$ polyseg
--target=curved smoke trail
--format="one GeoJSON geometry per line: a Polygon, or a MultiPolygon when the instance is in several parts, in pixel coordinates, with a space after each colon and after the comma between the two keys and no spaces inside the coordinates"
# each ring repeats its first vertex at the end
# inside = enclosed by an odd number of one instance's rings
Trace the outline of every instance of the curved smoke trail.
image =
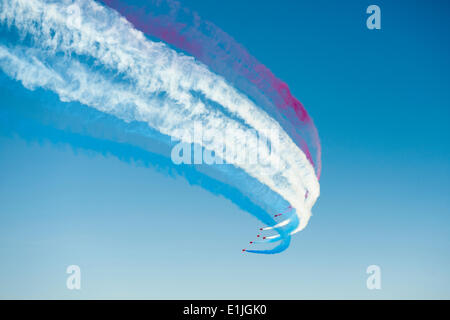
{"type": "Polygon", "coordinates": [[[210,169],[203,170],[205,175],[233,186],[254,203],[268,211],[289,205],[293,208],[292,213],[281,225],[265,218],[266,223],[273,226],[278,235],[264,238],[261,242],[282,241],[278,246],[270,250],[255,250],[249,252],[274,253],[282,251],[289,245],[290,235],[303,229],[308,223],[313,205],[319,195],[319,184],[313,167],[305,154],[294,142],[278,122],[246,96],[231,86],[228,82],[191,57],[176,52],[163,43],[151,41],[115,11],[90,0],[0,0],[0,21],[4,35],[0,44],[0,68],[10,77],[21,82],[24,87],[30,90],[43,89],[54,92],[63,103],[76,102],[118,119],[124,123],[143,123],[146,127],[132,133],[144,139],[154,139],[166,142],[168,137],[186,144],[200,145],[206,150],[219,155],[223,152],[224,138],[226,146],[236,145],[237,150],[246,150],[251,154],[261,152],[271,155],[276,161],[263,165],[247,161],[237,162],[230,166],[215,165],[213,173],[210,169]],[[200,138],[189,134],[193,123],[201,123],[203,134],[200,138]],[[258,150],[249,142],[264,136],[268,144],[258,145],[258,150]],[[279,143],[266,133],[268,128],[274,128],[279,135],[279,143]],[[157,134],[148,134],[146,128],[153,129],[157,134]],[[222,132],[233,132],[233,136],[223,136],[222,132]]]}
{"type": "Polygon", "coordinates": [[[147,0],[144,5],[132,6],[133,1],[111,0],[100,0],[104,3],[118,11],[123,15],[138,29],[150,36],[164,41],[186,52],[205,64],[213,71],[220,74],[236,87],[255,101],[261,107],[279,122],[306,155],[315,168],[317,177],[320,178],[321,170],[321,147],[317,130],[312,120],[304,107],[291,93],[287,84],[275,77],[271,71],[252,56],[238,43],[231,37],[219,28],[210,22],[202,20],[197,13],[181,6],[179,2],[172,0],[147,0]]]}

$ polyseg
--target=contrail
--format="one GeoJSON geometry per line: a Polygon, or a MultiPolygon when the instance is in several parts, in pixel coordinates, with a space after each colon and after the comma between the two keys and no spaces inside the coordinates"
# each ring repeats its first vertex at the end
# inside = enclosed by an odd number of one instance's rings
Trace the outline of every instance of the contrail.
{"type": "Polygon", "coordinates": [[[311,118],[304,107],[291,93],[287,84],[277,78],[269,69],[248,53],[246,49],[223,31],[212,23],[204,20],[195,12],[191,11],[175,0],[149,0],[137,7],[128,4],[121,0],[100,0],[104,3],[121,13],[138,29],[148,35],[162,40],[191,55],[208,66],[212,71],[222,75],[227,81],[257,102],[259,106],[276,119],[306,155],[315,168],[317,177],[320,178],[321,170],[321,147],[317,130],[311,118]]]}
{"type": "MultiPolygon", "coordinates": [[[[277,239],[289,244],[289,235],[302,230],[308,223],[311,213],[311,209],[319,195],[319,183],[313,167],[305,154],[276,121],[243,94],[230,85],[224,78],[212,72],[203,64],[190,57],[177,52],[160,42],[151,41],[115,11],[90,0],[47,1],[43,0],[2,0],[0,8],[0,23],[8,28],[9,37],[1,40],[0,51],[0,67],[8,76],[19,81],[28,89],[44,88],[57,94],[62,102],[75,101],[127,122],[140,121],[164,135],[189,144],[196,143],[219,155],[224,143],[220,138],[225,130],[235,135],[224,139],[238,138],[242,150],[257,152],[247,139],[248,135],[265,136],[272,146],[271,150],[263,150],[267,154],[272,153],[278,165],[263,165],[244,162],[232,164],[286,200],[295,212],[294,217],[287,218],[284,229],[275,228],[279,233],[277,239]],[[186,134],[196,122],[201,122],[204,135],[210,138],[206,141],[186,134]],[[274,128],[279,134],[279,143],[275,144],[266,133],[267,128],[274,128]]],[[[217,164],[218,170],[225,171],[217,164]]],[[[269,250],[261,253],[274,253],[269,250]]]]}

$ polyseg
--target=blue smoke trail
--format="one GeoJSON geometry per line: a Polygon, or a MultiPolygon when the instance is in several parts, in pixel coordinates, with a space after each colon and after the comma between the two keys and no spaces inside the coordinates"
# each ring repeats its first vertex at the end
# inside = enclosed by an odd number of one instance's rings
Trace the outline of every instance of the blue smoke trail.
{"type": "MultiPolygon", "coordinates": [[[[154,169],[161,174],[172,177],[178,176],[182,177],[192,185],[197,185],[216,195],[221,195],[230,200],[244,211],[248,212],[265,224],[272,225],[276,223],[273,217],[243,194],[241,189],[215,179],[197,170],[197,166],[183,165],[175,165],[167,154],[168,145],[173,144],[170,138],[161,135],[141,123],[132,123],[128,124],[114,117],[75,103],[62,103],[54,93],[40,89],[33,91],[25,90],[19,83],[8,78],[0,72],[0,96],[8,96],[10,105],[0,104],[0,135],[9,136],[17,135],[28,141],[49,142],[55,145],[67,145],[78,151],[92,151],[105,156],[112,156],[122,161],[139,165],[154,169]],[[139,138],[145,134],[149,138],[144,145],[139,138]],[[135,132],[142,132],[138,136],[135,132]],[[164,140],[164,144],[159,143],[164,140]]],[[[246,250],[250,252],[269,254],[283,252],[289,245],[290,236],[287,234],[280,244],[269,250],[246,250]]],[[[274,193],[273,198],[279,197],[274,193]]]]}
{"type": "Polygon", "coordinates": [[[305,155],[274,120],[224,80],[190,57],[180,54],[161,43],[152,42],[112,10],[89,0],[66,0],[62,1],[42,0],[0,0],[0,68],[4,71],[2,90],[9,95],[18,89],[19,83],[29,90],[17,97],[14,108],[1,108],[2,131],[14,130],[29,139],[45,137],[55,142],[61,142],[115,156],[126,161],[136,159],[148,166],[156,166],[159,171],[184,176],[190,183],[199,185],[216,194],[222,194],[278,232],[278,236],[266,237],[262,243],[280,242],[275,248],[267,250],[248,250],[248,252],[269,254],[283,251],[290,244],[290,235],[303,229],[309,221],[311,209],[319,194],[319,184],[313,168],[305,155]],[[231,130],[238,138],[240,151],[260,152],[259,148],[267,149],[281,164],[230,163],[222,165],[176,165],[170,160],[172,148],[180,142],[201,147],[201,151],[209,151],[219,155],[225,138],[227,148],[234,138],[222,133],[231,130]],[[184,134],[197,120],[202,123],[208,142],[184,134]],[[293,209],[289,217],[280,225],[271,216],[289,206],[293,209]],[[253,138],[265,136],[268,142],[256,148],[245,139],[249,129],[253,138]],[[272,127],[279,131],[280,143],[267,136],[265,130],[272,127]],[[27,99],[38,104],[24,104],[27,99]],[[17,81],[6,80],[5,75],[17,81]]]}

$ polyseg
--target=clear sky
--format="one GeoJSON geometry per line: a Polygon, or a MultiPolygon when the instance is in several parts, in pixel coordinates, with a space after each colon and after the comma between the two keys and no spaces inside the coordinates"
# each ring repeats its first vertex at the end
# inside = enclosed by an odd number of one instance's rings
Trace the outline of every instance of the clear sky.
{"type": "MultiPolygon", "coordinates": [[[[447,1],[252,1],[230,0],[226,1],[188,0],[182,3],[226,31],[291,87],[291,92],[304,104],[316,123],[322,143],[321,195],[316,204],[308,227],[293,238],[289,249],[277,256],[242,254],[241,249],[253,238],[260,223],[228,200],[189,183],[180,177],[168,177],[152,168],[82,148],[84,139],[75,147],[58,141],[54,132],[36,128],[9,113],[20,103],[4,89],[9,80],[1,72],[0,131],[0,298],[154,298],[158,299],[233,298],[275,299],[322,298],[396,299],[411,298],[450,298],[450,215],[449,192],[450,53],[448,19],[449,5],[447,1]],[[373,264],[380,266],[382,274],[382,290],[366,289],[366,267],[373,264]],[[370,3],[381,7],[381,30],[367,30],[365,10],[370,3]],[[82,290],[67,290],[65,269],[70,265],[80,265],[82,290]]],[[[24,99],[26,90],[8,83],[24,99]]],[[[32,98],[20,101],[22,109],[33,103],[32,98]]]]}

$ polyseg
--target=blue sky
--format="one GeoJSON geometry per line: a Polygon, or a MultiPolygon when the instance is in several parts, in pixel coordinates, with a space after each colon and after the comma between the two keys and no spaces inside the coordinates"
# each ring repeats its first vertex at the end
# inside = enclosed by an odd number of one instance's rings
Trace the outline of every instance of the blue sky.
{"type": "MultiPolygon", "coordinates": [[[[180,178],[168,177],[151,168],[59,142],[54,138],[59,133],[50,133],[40,128],[32,140],[29,122],[2,122],[0,133],[0,298],[253,298],[258,299],[337,298],[386,299],[415,298],[450,298],[449,135],[450,75],[447,15],[448,3],[441,1],[349,1],[343,2],[321,1],[207,1],[191,0],[183,3],[227,32],[291,87],[292,92],[306,107],[316,124],[322,141],[323,157],[321,192],[308,227],[293,238],[290,248],[281,254],[270,256],[242,254],[241,249],[254,235],[260,224],[256,219],[223,197],[217,196],[180,178]],[[66,267],[73,264],[80,265],[82,274],[82,287],[79,292],[66,289],[66,267]],[[367,290],[365,269],[372,264],[380,265],[382,274],[382,290],[367,290]],[[382,30],[367,30],[365,9],[371,4],[380,5],[382,30]]],[[[17,96],[25,96],[25,90],[10,83],[17,97],[8,96],[2,87],[1,116],[18,105],[17,96]]],[[[22,108],[33,102],[32,98],[22,101],[22,108]]],[[[2,86],[8,81],[2,73],[2,86]]]]}

